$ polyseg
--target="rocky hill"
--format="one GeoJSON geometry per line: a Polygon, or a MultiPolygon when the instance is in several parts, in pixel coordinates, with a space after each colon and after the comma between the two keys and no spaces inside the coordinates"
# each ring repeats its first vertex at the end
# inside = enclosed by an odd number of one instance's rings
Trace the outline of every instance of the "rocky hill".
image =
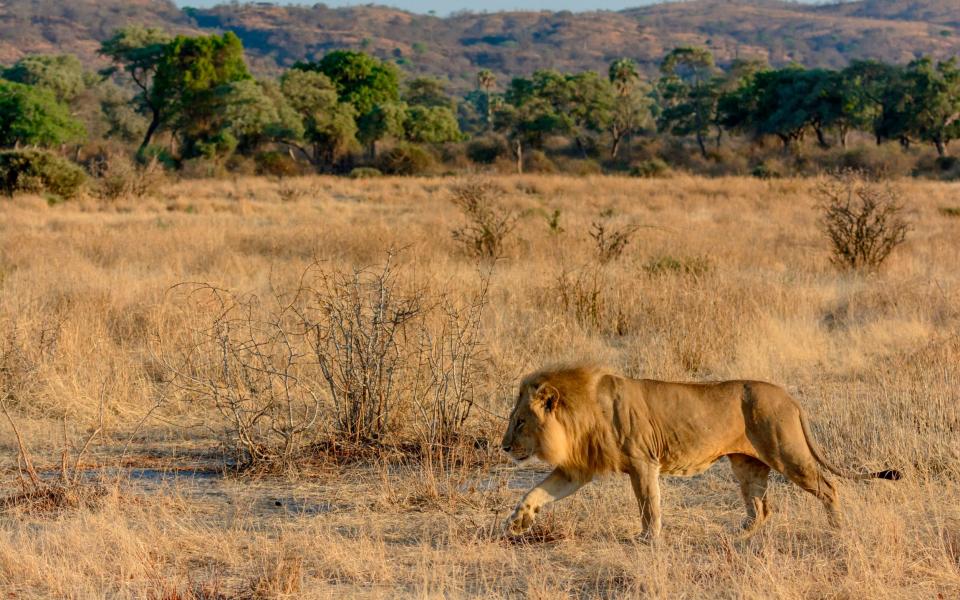
{"type": "Polygon", "coordinates": [[[866,0],[819,6],[764,0],[702,0],[659,4],[617,12],[544,12],[462,13],[443,18],[376,6],[333,9],[325,6],[278,6],[267,4],[225,4],[216,8],[180,10],[167,0],[0,0],[0,63],[8,63],[27,53],[72,52],[94,65],[99,41],[123,24],[140,23],[182,32],[234,30],[243,40],[254,71],[270,74],[303,58],[315,58],[334,48],[358,48],[396,61],[409,72],[445,77],[459,90],[471,87],[476,70],[489,67],[502,79],[544,68],[567,70],[604,69],[611,60],[624,56],[633,58],[651,73],[661,57],[674,46],[692,44],[710,47],[721,64],[739,57],[764,58],[776,65],[795,61],[810,66],[840,66],[855,58],[873,58],[902,63],[924,53],[941,57],[960,55],[960,13],[954,0],[866,0]]]}

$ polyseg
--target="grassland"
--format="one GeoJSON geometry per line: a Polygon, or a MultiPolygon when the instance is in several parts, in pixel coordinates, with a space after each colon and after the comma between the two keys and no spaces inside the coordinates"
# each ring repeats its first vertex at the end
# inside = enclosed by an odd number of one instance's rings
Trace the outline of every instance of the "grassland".
{"type": "MultiPolygon", "coordinates": [[[[816,217],[816,180],[664,179],[520,177],[497,179],[503,204],[521,217],[491,273],[482,322],[482,365],[475,383],[480,400],[464,430],[483,443],[464,460],[431,460],[378,453],[350,461],[324,457],[283,475],[222,473],[225,420],[169,383],[160,336],[191,327],[170,287],[186,281],[269,297],[271,290],[292,286],[314,260],[349,268],[379,264],[394,247],[406,277],[468,299],[485,271],[450,235],[462,222],[446,179],[254,179],[170,183],[149,199],[55,204],[28,195],[0,201],[0,391],[42,475],[54,476],[67,438],[72,457],[103,416],[103,428],[79,465],[83,481],[97,481],[104,493],[94,504],[52,511],[11,504],[0,515],[0,596],[13,598],[498,597],[952,598],[960,595],[960,231],[958,184],[899,181],[914,230],[878,274],[842,273],[833,267],[816,217]],[[742,512],[736,485],[724,460],[700,477],[664,480],[664,541],[652,547],[636,540],[641,525],[627,480],[612,476],[547,509],[531,535],[503,539],[498,526],[526,487],[546,470],[541,464],[517,470],[494,451],[520,375],[549,362],[580,359],[603,362],[629,375],[670,379],[763,378],[783,384],[802,401],[831,460],[858,467],[892,466],[906,473],[904,481],[841,485],[846,527],[830,530],[818,502],[777,478],[771,488],[776,513],[760,533],[744,539],[737,528],[742,512]],[[599,267],[592,223],[614,230],[639,226],[621,256],[599,267]]],[[[5,418],[0,425],[4,497],[19,491],[17,443],[5,418]]],[[[416,413],[401,411],[397,440],[414,436],[416,413]]],[[[325,411],[316,435],[335,436],[325,411]]]]}

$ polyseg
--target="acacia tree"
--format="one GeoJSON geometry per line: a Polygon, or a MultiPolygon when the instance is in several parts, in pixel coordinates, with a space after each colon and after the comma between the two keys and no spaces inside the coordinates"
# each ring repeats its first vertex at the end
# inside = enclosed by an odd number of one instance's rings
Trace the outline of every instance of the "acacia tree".
{"type": "Polygon", "coordinates": [[[710,128],[716,121],[716,113],[720,96],[718,74],[713,55],[707,49],[691,47],[681,47],[673,50],[665,57],[660,66],[661,76],[657,86],[663,108],[658,123],[659,130],[680,136],[694,135],[702,156],[707,157],[705,139],[709,134],[710,128]]]}
{"type": "Polygon", "coordinates": [[[166,45],[154,79],[154,94],[168,106],[170,126],[183,145],[180,156],[187,158],[202,156],[210,158],[232,152],[238,142],[225,127],[224,114],[231,83],[252,79],[244,60],[242,42],[233,32],[220,35],[191,37],[179,36],[166,45]]]}
{"type": "Polygon", "coordinates": [[[905,89],[910,95],[902,100],[905,107],[907,129],[921,140],[932,143],[941,157],[946,156],[949,142],[960,137],[960,71],[956,58],[938,62],[935,67],[929,56],[911,62],[904,73],[905,89]]]}
{"type": "Polygon", "coordinates": [[[142,153],[149,144],[172,110],[167,100],[154,85],[156,74],[171,38],[167,33],[157,29],[132,26],[117,31],[112,37],[101,44],[100,53],[111,60],[115,64],[102,72],[106,77],[121,71],[127,74],[138,90],[135,100],[139,112],[147,117],[149,122],[138,151],[142,153]]]}
{"type": "Polygon", "coordinates": [[[841,72],[844,83],[845,97],[849,114],[858,116],[853,128],[872,132],[878,146],[888,137],[900,137],[895,130],[900,126],[889,126],[899,119],[891,116],[897,112],[897,100],[895,91],[902,76],[902,67],[869,60],[867,61],[854,61],[841,72]]]}

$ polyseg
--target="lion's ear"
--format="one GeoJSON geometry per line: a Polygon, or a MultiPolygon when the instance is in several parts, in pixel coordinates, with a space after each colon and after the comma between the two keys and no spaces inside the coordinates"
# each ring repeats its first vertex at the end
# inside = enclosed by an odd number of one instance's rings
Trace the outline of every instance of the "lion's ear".
{"type": "Polygon", "coordinates": [[[547,412],[552,412],[556,407],[560,399],[559,391],[553,386],[548,383],[542,383],[535,391],[534,397],[538,404],[547,412]]]}

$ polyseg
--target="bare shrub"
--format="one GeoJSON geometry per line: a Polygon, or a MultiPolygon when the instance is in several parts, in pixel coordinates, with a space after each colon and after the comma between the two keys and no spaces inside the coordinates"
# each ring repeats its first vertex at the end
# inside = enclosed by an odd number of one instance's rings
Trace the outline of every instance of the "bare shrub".
{"type": "Polygon", "coordinates": [[[866,179],[857,171],[844,171],[821,183],[817,190],[821,200],[818,207],[821,212],[821,224],[832,245],[831,262],[840,269],[877,270],[895,248],[904,242],[911,227],[904,217],[904,206],[899,192],[889,184],[882,186],[866,179]]]}
{"type": "Polygon", "coordinates": [[[461,181],[451,187],[452,198],[455,205],[460,209],[467,221],[465,225],[452,231],[453,239],[462,244],[469,253],[481,258],[496,260],[503,256],[506,240],[516,227],[520,218],[517,212],[505,207],[500,202],[505,190],[489,180],[482,178],[469,178],[461,181]]]}
{"type": "Polygon", "coordinates": [[[622,309],[622,304],[611,297],[612,289],[606,271],[602,265],[590,265],[576,269],[563,269],[556,279],[554,292],[550,295],[559,299],[560,308],[566,313],[571,315],[578,324],[586,328],[602,332],[623,335],[628,331],[627,318],[622,309]]]}
{"type": "Polygon", "coordinates": [[[96,173],[97,179],[96,190],[99,197],[105,200],[115,200],[123,198],[142,199],[161,186],[165,178],[163,166],[155,157],[143,164],[137,164],[121,154],[114,154],[96,164],[96,173]]]}
{"type": "Polygon", "coordinates": [[[421,443],[433,447],[450,445],[460,436],[475,404],[479,379],[482,375],[481,368],[485,350],[481,334],[481,319],[487,303],[489,276],[483,274],[477,295],[462,302],[445,295],[437,304],[439,313],[433,326],[419,327],[418,372],[417,383],[414,394],[419,416],[415,423],[421,443]]]}
{"type": "Polygon", "coordinates": [[[0,508],[7,509],[15,507],[32,512],[56,512],[67,509],[93,505],[106,493],[102,487],[82,480],[82,463],[95,439],[103,432],[104,401],[105,385],[101,388],[97,426],[84,438],[79,447],[70,439],[66,417],[63,418],[62,427],[63,436],[60,451],[59,480],[42,479],[34,464],[34,460],[20,429],[6,404],[12,397],[8,389],[0,393],[0,409],[13,431],[17,449],[17,473],[22,492],[0,499],[0,508]],[[72,457],[74,451],[77,457],[72,457]]]}
{"type": "Polygon", "coordinates": [[[191,322],[195,324],[174,339],[160,335],[158,359],[171,374],[170,381],[186,402],[213,406],[224,420],[228,441],[240,465],[286,469],[292,466],[313,435],[321,412],[318,376],[296,304],[300,299],[297,292],[289,296],[277,293],[266,306],[258,296],[235,294],[206,284],[180,286],[174,290],[183,294],[172,302],[178,314],[171,320],[191,322]]]}
{"type": "Polygon", "coordinates": [[[358,269],[347,272],[338,270],[320,271],[318,288],[314,290],[316,310],[303,314],[305,323],[311,331],[316,360],[323,374],[335,411],[336,426],[341,435],[355,442],[381,440],[390,428],[398,383],[404,370],[409,368],[405,351],[407,324],[419,316],[423,309],[424,293],[421,289],[401,290],[394,258],[391,254],[380,270],[358,269]]]}
{"type": "Polygon", "coordinates": [[[613,215],[611,211],[604,211],[599,220],[592,222],[589,234],[595,243],[599,263],[604,265],[619,259],[639,227],[634,224],[629,224],[618,227],[612,224],[611,219],[613,215]]]}
{"type": "Polygon", "coordinates": [[[161,323],[192,319],[195,326],[173,338],[161,336],[158,360],[172,373],[171,382],[187,405],[213,406],[223,419],[221,425],[241,466],[271,469],[293,469],[314,450],[384,446],[399,440],[405,426],[413,430],[421,447],[446,444],[459,437],[476,401],[483,353],[479,324],[486,301],[487,277],[474,297],[458,297],[434,293],[410,280],[390,252],[382,265],[375,268],[342,269],[322,262],[311,265],[288,291],[274,291],[266,302],[253,295],[234,294],[208,285],[183,285],[171,302],[178,315],[161,323]]]}

